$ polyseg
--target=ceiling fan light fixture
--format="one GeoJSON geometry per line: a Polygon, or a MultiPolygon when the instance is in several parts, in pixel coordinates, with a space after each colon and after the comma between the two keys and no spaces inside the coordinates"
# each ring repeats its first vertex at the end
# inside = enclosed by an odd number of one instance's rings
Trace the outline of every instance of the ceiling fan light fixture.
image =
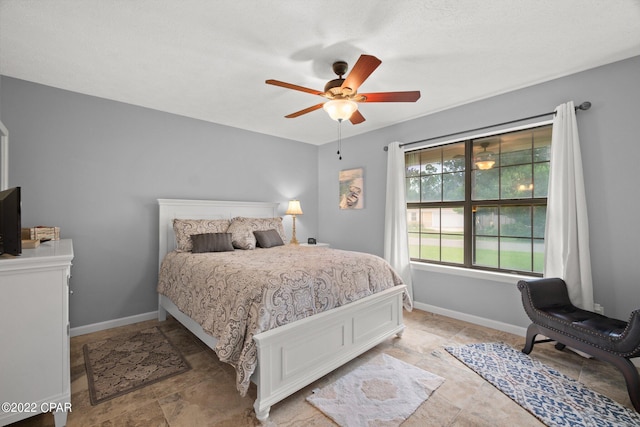
{"type": "Polygon", "coordinates": [[[345,120],[350,120],[353,125],[362,123],[366,120],[359,111],[357,103],[365,102],[369,103],[404,102],[416,102],[420,97],[420,91],[388,92],[383,92],[359,94],[358,90],[361,85],[377,68],[382,63],[379,59],[371,55],[362,54],[358,59],[353,68],[346,77],[348,66],[345,61],[336,61],[333,65],[333,71],[339,77],[326,83],[323,91],[313,89],[273,79],[268,79],[264,83],[315,95],[320,96],[328,100],[285,116],[287,118],[294,118],[317,110],[323,107],[332,118],[340,123],[345,120]],[[351,117],[355,113],[355,117],[351,117]]]}
{"type": "Polygon", "coordinates": [[[492,168],[495,164],[495,161],[491,160],[476,160],[476,167],[481,170],[488,170],[492,168]]]}
{"type": "Polygon", "coordinates": [[[332,119],[338,121],[349,120],[351,116],[358,108],[358,106],[356,102],[346,99],[334,99],[336,100],[331,100],[324,103],[323,108],[329,115],[332,119]]]}
{"type": "Polygon", "coordinates": [[[484,142],[480,145],[483,147],[483,151],[478,154],[474,159],[475,165],[478,169],[483,170],[488,170],[492,168],[495,164],[494,156],[492,152],[486,150],[489,144],[486,142],[484,142]]]}

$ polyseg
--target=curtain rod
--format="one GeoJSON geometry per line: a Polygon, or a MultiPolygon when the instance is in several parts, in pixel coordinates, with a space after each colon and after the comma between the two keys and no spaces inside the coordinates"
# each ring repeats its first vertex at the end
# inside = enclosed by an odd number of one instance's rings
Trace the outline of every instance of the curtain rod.
{"type": "MultiPolygon", "coordinates": [[[[438,139],[462,134],[475,131],[484,130],[490,128],[519,122],[542,117],[550,115],[555,115],[556,111],[550,112],[536,115],[504,122],[472,129],[461,131],[420,140],[401,144],[398,146],[402,147],[415,144],[420,143],[426,142],[438,139]]],[[[575,111],[582,110],[587,110],[591,108],[591,102],[586,101],[575,107],[575,111]]],[[[388,146],[383,146],[384,151],[388,151],[388,146]]]]}

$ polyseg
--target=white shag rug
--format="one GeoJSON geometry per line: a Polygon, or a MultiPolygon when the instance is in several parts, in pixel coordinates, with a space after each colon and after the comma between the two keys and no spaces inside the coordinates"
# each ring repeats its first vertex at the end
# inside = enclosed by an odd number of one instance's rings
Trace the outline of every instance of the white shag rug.
{"type": "Polygon", "coordinates": [[[314,390],[307,400],[342,427],[368,426],[398,426],[405,420],[444,382],[444,378],[382,353],[326,387],[314,390]]]}

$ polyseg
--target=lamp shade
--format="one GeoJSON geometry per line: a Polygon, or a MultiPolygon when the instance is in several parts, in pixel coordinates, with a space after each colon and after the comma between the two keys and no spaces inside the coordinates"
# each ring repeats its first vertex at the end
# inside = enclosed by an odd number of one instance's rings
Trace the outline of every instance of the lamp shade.
{"type": "Polygon", "coordinates": [[[357,103],[353,101],[346,99],[336,99],[324,103],[323,108],[329,115],[333,120],[339,121],[348,120],[351,116],[358,108],[357,103]]]}
{"type": "Polygon", "coordinates": [[[285,214],[288,215],[302,215],[303,213],[302,208],[301,210],[300,202],[297,200],[290,200],[289,203],[287,210],[285,214]]]}

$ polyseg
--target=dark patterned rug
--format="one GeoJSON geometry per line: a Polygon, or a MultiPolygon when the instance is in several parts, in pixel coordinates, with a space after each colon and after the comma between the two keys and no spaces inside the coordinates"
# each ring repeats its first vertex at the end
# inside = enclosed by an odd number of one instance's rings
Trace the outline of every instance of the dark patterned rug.
{"type": "Polygon", "coordinates": [[[503,343],[482,343],[455,347],[445,347],[446,350],[548,426],[560,427],[569,426],[628,427],[640,425],[640,415],[633,410],[624,406],[601,394],[587,388],[579,382],[551,368],[521,352],[503,343]]]}
{"type": "Polygon", "coordinates": [[[95,405],[130,392],[175,375],[188,371],[191,367],[181,354],[169,341],[162,331],[155,327],[130,333],[87,344],[83,346],[90,396],[91,405],[95,405]]]}

